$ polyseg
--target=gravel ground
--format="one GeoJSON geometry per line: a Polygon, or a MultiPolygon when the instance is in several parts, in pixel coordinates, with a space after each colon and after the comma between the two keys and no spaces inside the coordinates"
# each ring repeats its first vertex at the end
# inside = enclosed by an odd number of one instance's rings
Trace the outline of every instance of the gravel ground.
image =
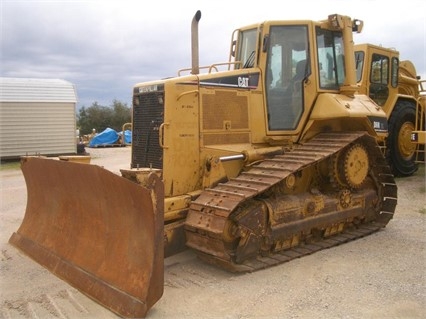
{"type": "MultiPolygon", "coordinates": [[[[423,165],[413,177],[397,179],[398,189],[398,205],[394,218],[386,228],[367,237],[277,266],[250,274],[235,275],[203,263],[189,250],[165,260],[165,286],[164,295],[148,314],[148,318],[354,318],[426,318],[426,273],[425,233],[426,201],[425,169],[423,165]]],[[[2,165],[0,172],[0,244],[1,248],[0,279],[0,318],[119,318],[61,280],[8,244],[8,239],[21,223],[26,207],[26,186],[22,175],[17,165],[2,165]]],[[[92,162],[118,173],[120,168],[129,168],[131,147],[113,148],[87,149],[92,156],[92,162]]]]}

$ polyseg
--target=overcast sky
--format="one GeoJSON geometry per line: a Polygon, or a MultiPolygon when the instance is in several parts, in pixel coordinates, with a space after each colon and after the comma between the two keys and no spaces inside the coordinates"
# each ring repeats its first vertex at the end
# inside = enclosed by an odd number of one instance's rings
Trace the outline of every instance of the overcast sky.
{"type": "Polygon", "coordinates": [[[146,1],[114,0],[0,0],[0,76],[26,78],[58,78],[72,82],[76,87],[79,101],[78,106],[89,106],[96,101],[102,105],[111,105],[114,98],[131,106],[132,87],[136,83],[177,75],[177,70],[191,66],[190,27],[192,18],[197,10],[201,10],[202,16],[199,26],[200,46],[200,65],[227,61],[232,31],[238,27],[267,20],[286,20],[301,19],[324,20],[330,14],[337,13],[350,16],[364,21],[363,33],[355,35],[355,44],[368,42],[399,50],[401,59],[411,60],[416,66],[418,74],[426,80],[426,0],[389,1],[385,0],[295,0],[228,1],[220,0],[211,1],[189,0],[185,1],[167,0],[146,1]]]}

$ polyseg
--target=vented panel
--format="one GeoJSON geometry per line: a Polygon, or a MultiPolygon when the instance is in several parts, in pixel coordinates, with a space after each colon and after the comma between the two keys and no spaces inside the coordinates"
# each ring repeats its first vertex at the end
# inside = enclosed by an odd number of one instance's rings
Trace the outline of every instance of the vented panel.
{"type": "Polygon", "coordinates": [[[246,96],[240,96],[234,91],[216,91],[216,94],[205,94],[202,96],[203,114],[203,130],[220,130],[224,129],[224,122],[229,123],[230,125],[229,129],[233,130],[236,129],[249,129],[248,102],[246,96]]]}
{"type": "Polygon", "coordinates": [[[132,168],[143,167],[149,167],[162,169],[162,159],[163,153],[159,143],[159,128],[164,120],[163,115],[164,117],[164,92],[155,91],[144,93],[138,96],[139,104],[133,106],[132,144],[132,168]]]}
{"type": "Polygon", "coordinates": [[[236,144],[249,143],[250,141],[250,137],[249,133],[225,133],[223,134],[204,134],[204,145],[230,144],[236,144]]]}

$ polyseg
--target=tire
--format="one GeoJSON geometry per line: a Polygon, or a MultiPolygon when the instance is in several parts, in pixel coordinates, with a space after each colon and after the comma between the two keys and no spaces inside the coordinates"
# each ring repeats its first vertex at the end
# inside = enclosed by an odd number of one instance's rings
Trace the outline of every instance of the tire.
{"type": "Polygon", "coordinates": [[[85,154],[85,145],[81,143],[78,143],[77,146],[77,154],[85,154]]]}
{"type": "Polygon", "coordinates": [[[400,177],[410,176],[416,172],[419,166],[415,163],[415,155],[416,145],[411,142],[410,138],[411,132],[415,129],[416,109],[414,103],[407,101],[398,101],[389,119],[389,135],[387,141],[387,148],[386,157],[389,164],[394,175],[400,177]]]}

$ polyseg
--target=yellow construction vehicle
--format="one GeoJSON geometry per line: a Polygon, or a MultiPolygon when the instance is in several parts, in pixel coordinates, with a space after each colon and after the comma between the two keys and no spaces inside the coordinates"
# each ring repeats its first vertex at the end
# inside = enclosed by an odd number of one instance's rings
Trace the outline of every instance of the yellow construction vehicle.
{"type": "Polygon", "coordinates": [[[368,95],[377,104],[382,107],[388,117],[389,129],[389,135],[386,141],[386,157],[395,176],[411,176],[417,169],[417,164],[424,161],[425,127],[426,91],[424,87],[425,81],[421,81],[412,62],[408,61],[400,61],[399,51],[370,44],[355,45],[355,53],[357,76],[357,81],[360,86],[359,93],[368,95]]]}
{"type": "Polygon", "coordinates": [[[198,61],[198,23],[202,15],[198,10],[192,21],[192,68],[178,71],[180,76],[134,85],[133,100],[131,168],[122,170],[122,177],[97,166],[35,157],[22,158],[22,168],[28,188],[27,210],[21,226],[11,237],[10,242],[61,278],[122,317],[143,317],[162,295],[164,279],[164,258],[190,247],[205,261],[235,272],[248,272],[268,267],[367,235],[386,226],[393,216],[397,203],[397,187],[383,151],[388,132],[388,119],[384,110],[367,95],[358,93],[352,32],[361,32],[364,22],[333,13],[324,21],[268,21],[237,29],[232,35],[229,62],[200,67],[198,61]]]}
{"type": "Polygon", "coordinates": [[[415,158],[415,163],[425,163],[426,159],[425,155],[426,149],[426,80],[420,80],[419,83],[419,95],[417,99],[416,110],[416,114],[415,127],[411,134],[411,142],[416,145],[415,158]]]}

